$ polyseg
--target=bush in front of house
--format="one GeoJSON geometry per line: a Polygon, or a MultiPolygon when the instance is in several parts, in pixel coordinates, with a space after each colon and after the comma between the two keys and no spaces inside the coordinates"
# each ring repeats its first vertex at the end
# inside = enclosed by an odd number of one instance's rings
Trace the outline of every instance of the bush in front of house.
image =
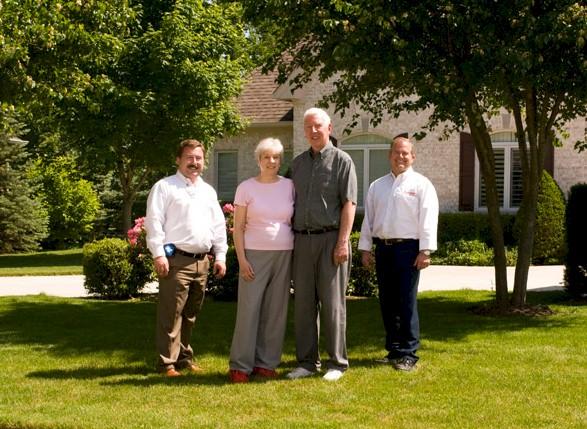
{"type": "Polygon", "coordinates": [[[583,298],[587,297],[587,253],[585,250],[587,239],[587,184],[582,183],[573,186],[570,190],[567,204],[565,224],[566,226],[566,235],[567,253],[565,267],[565,288],[574,298],[583,298]]]}
{"type": "MultiPolygon", "coordinates": [[[[480,241],[491,247],[493,246],[493,240],[491,236],[491,232],[490,225],[487,213],[473,212],[461,212],[451,213],[440,213],[438,224],[438,242],[440,247],[449,242],[458,242],[459,240],[470,241],[480,241]]],[[[511,214],[502,214],[501,219],[504,232],[504,242],[506,246],[512,246],[517,244],[514,234],[514,229],[515,215],[511,214]]]]}
{"type": "MultiPolygon", "coordinates": [[[[433,255],[433,264],[440,265],[482,266],[492,266],[494,259],[493,249],[481,240],[466,240],[460,239],[460,240],[443,243],[433,255]]],[[[506,262],[508,266],[512,266],[516,264],[517,256],[517,250],[514,246],[513,248],[506,248],[506,262]]]]}
{"type": "Polygon", "coordinates": [[[565,250],[565,217],[566,205],[564,195],[562,191],[549,173],[544,170],[539,185],[533,248],[532,259],[533,264],[559,264],[563,261],[565,250]]]}
{"type": "Polygon", "coordinates": [[[361,251],[357,249],[360,236],[360,232],[353,232],[350,236],[351,247],[352,251],[352,266],[347,291],[347,295],[369,297],[378,295],[376,276],[374,268],[370,270],[362,266],[361,251]]]}
{"type": "Polygon", "coordinates": [[[85,277],[84,286],[88,293],[108,299],[127,299],[139,295],[142,290],[148,282],[154,279],[153,262],[148,252],[141,251],[137,245],[133,245],[125,240],[114,238],[107,238],[86,244],[83,248],[82,266],[85,277]]]}
{"type": "Polygon", "coordinates": [[[207,287],[207,294],[216,300],[221,301],[236,301],[237,299],[239,272],[238,260],[236,255],[236,251],[233,244],[229,244],[228,250],[226,256],[226,273],[224,277],[220,279],[216,278],[213,274],[213,259],[211,259],[207,287]]]}

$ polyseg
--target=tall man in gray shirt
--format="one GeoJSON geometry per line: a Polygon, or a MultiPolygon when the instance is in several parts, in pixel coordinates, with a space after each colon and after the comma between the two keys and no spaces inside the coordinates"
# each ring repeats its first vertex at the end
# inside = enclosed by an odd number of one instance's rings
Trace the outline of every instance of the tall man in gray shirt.
{"type": "Polygon", "coordinates": [[[351,256],[349,237],[352,228],[357,200],[357,181],[354,165],[349,155],[333,146],[329,139],[332,128],[330,117],[322,109],[312,108],[304,113],[304,134],[311,148],[298,156],[292,162],[291,176],[294,183],[296,194],[293,226],[295,234],[293,265],[293,279],[295,291],[295,319],[297,367],[288,374],[288,378],[295,379],[310,376],[319,371],[321,365],[318,346],[320,316],[325,329],[326,348],[330,358],[326,363],[327,371],[323,378],[329,381],[337,381],[348,367],[346,344],[346,307],[345,294],[349,276],[351,256]]]}

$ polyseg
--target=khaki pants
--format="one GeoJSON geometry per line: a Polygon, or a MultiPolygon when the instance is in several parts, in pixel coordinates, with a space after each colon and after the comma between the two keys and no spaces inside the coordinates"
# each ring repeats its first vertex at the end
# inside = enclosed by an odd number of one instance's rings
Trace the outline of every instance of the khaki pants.
{"type": "Polygon", "coordinates": [[[181,368],[193,363],[193,350],[190,344],[191,333],[197,317],[203,305],[209,265],[208,257],[198,260],[177,254],[169,259],[169,275],[159,280],[159,290],[157,310],[156,344],[159,355],[158,366],[161,371],[174,367],[181,368]]]}

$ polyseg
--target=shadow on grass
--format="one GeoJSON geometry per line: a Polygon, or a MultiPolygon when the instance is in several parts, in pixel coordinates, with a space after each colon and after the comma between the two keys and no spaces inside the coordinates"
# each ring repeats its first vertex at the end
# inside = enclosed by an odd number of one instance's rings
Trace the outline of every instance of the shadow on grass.
{"type": "Polygon", "coordinates": [[[75,249],[77,250],[49,252],[44,252],[29,254],[20,254],[0,255],[0,268],[44,267],[55,266],[82,266],[82,254],[81,249],[75,249]]]}
{"type": "MultiPolygon", "coordinates": [[[[85,379],[130,376],[122,380],[104,380],[112,384],[134,384],[140,386],[169,383],[202,384],[223,384],[227,382],[226,372],[182,376],[178,381],[166,379],[154,373],[155,361],[154,333],[155,329],[155,303],[151,301],[102,301],[87,299],[67,299],[42,296],[30,297],[6,297],[0,299],[0,347],[19,345],[42,348],[46,352],[64,358],[96,355],[95,360],[98,364],[101,355],[124,354],[129,366],[67,368],[30,372],[29,377],[56,379],[72,378],[85,379]]],[[[472,333],[487,332],[507,332],[532,329],[556,329],[574,321],[570,318],[510,316],[498,317],[484,317],[470,313],[469,307],[493,300],[490,293],[462,292],[426,293],[419,297],[422,339],[433,341],[460,341],[472,333]]],[[[383,352],[383,330],[377,299],[349,299],[347,307],[347,341],[353,366],[373,366],[373,362],[360,358],[367,352],[383,352]]],[[[192,342],[196,356],[210,355],[227,360],[234,326],[236,303],[218,302],[207,300],[195,327],[192,342]]],[[[529,293],[529,300],[548,304],[562,301],[562,292],[545,292],[537,294],[529,293]]],[[[291,302],[284,353],[289,356],[295,356],[294,334],[291,302]]],[[[280,368],[285,369],[295,366],[295,362],[284,362],[280,368]]],[[[322,357],[327,358],[322,345],[322,357]]]]}

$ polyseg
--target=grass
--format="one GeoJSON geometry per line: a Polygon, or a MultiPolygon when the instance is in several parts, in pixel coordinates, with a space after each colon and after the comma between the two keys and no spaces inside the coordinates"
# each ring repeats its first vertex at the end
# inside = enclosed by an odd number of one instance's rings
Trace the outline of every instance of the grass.
{"type": "Polygon", "coordinates": [[[0,276],[55,275],[81,275],[83,271],[82,266],[82,248],[54,251],[48,251],[20,254],[6,254],[0,255],[0,276]]]}
{"type": "MultiPolygon", "coordinates": [[[[318,377],[293,381],[284,379],[233,386],[226,381],[227,362],[235,314],[235,304],[207,300],[194,332],[193,346],[206,372],[168,380],[155,373],[154,328],[155,304],[151,299],[125,302],[45,297],[0,297],[0,428],[198,428],[202,427],[251,428],[337,428],[341,427],[430,428],[581,428],[587,427],[587,330],[587,307],[566,303],[562,292],[529,293],[529,302],[549,304],[557,313],[549,318],[512,316],[493,318],[473,315],[467,308],[491,300],[490,292],[461,291],[457,292],[425,292],[420,295],[422,337],[421,360],[416,371],[404,374],[374,363],[374,359],[383,356],[383,337],[377,301],[373,299],[354,299],[348,301],[348,340],[351,368],[341,380],[331,384],[318,377]]],[[[283,374],[295,366],[291,309],[282,367],[278,370],[283,374]]]]}

